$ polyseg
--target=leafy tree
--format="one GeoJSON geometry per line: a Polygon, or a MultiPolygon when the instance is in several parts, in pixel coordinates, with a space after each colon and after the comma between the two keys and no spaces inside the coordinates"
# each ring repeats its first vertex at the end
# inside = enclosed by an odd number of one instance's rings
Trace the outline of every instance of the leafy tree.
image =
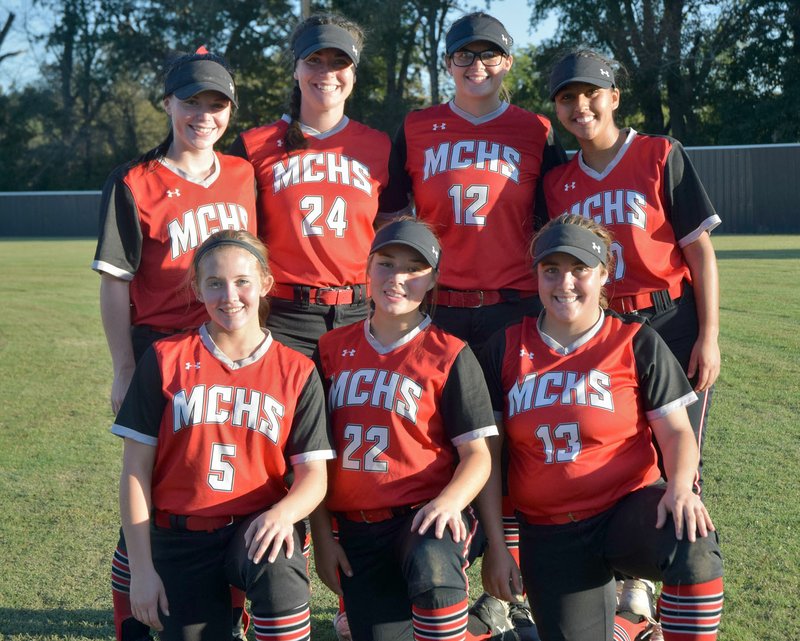
{"type": "Polygon", "coordinates": [[[747,24],[746,35],[726,55],[716,74],[713,91],[709,96],[710,110],[705,125],[709,138],[722,144],[791,142],[800,140],[800,123],[796,118],[786,115],[795,113],[800,93],[800,5],[794,2],[778,2],[771,0],[763,0],[754,7],[747,24]]]}
{"type": "MultiPolygon", "coordinates": [[[[12,12],[9,12],[6,18],[5,22],[0,30],[0,50],[2,50],[3,44],[9,33],[15,20],[16,15],[12,12]]],[[[12,52],[0,53],[0,63],[7,59],[20,54],[21,50],[12,52]]]]}
{"type": "Polygon", "coordinates": [[[560,0],[537,0],[533,6],[532,22],[536,24],[552,11],[558,11],[560,28],[558,35],[549,45],[550,50],[585,44],[611,54],[630,71],[630,88],[622,102],[628,113],[640,112],[644,130],[654,133],[671,133],[688,143],[700,139],[702,123],[698,108],[706,105],[720,57],[740,41],[756,0],[576,0],[565,10],[560,0]]]}

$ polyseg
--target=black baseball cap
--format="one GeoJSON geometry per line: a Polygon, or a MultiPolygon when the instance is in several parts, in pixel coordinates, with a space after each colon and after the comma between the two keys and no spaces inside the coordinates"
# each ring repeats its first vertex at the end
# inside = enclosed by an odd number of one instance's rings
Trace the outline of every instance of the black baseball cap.
{"type": "Polygon", "coordinates": [[[600,264],[606,265],[607,246],[604,240],[588,229],[572,224],[555,224],[544,231],[535,241],[533,263],[535,267],[544,258],[555,253],[566,253],[573,256],[588,266],[593,268],[600,264]]]}
{"type": "Polygon", "coordinates": [[[615,86],[615,78],[613,69],[601,59],[578,54],[569,54],[560,60],[551,71],[549,82],[550,100],[554,100],[556,95],[562,88],[571,83],[583,82],[603,88],[611,88],[615,86]]]}
{"type": "Polygon", "coordinates": [[[438,240],[427,226],[414,220],[400,220],[388,224],[378,230],[375,237],[370,250],[370,255],[390,244],[402,244],[417,250],[431,267],[438,269],[441,253],[441,248],[438,240]]]}
{"type": "Polygon", "coordinates": [[[312,25],[303,30],[297,38],[293,46],[293,53],[296,60],[305,58],[321,49],[332,48],[340,50],[348,55],[355,65],[359,63],[360,53],[359,48],[351,33],[342,27],[334,24],[312,25]]]}
{"type": "Polygon", "coordinates": [[[216,91],[226,96],[234,105],[238,107],[233,79],[231,75],[223,65],[213,60],[207,59],[198,59],[181,64],[171,70],[166,77],[164,91],[165,96],[173,94],[181,100],[185,100],[203,91],[216,91]]]}
{"type": "Polygon", "coordinates": [[[449,56],[470,43],[478,41],[487,41],[497,46],[506,55],[510,55],[510,48],[513,43],[513,39],[508,33],[502,23],[494,17],[484,14],[469,14],[454,22],[448,31],[446,37],[446,52],[449,56]]]}

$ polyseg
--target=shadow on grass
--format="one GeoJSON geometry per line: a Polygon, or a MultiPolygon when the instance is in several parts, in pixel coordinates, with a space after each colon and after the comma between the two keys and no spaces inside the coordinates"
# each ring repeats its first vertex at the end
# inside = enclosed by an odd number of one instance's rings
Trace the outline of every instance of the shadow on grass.
{"type": "Polygon", "coordinates": [[[0,638],[12,635],[68,637],[80,637],[92,639],[107,639],[114,636],[113,617],[111,610],[72,609],[18,609],[5,607],[0,609],[0,638]]]}
{"type": "Polygon", "coordinates": [[[759,259],[763,260],[780,259],[800,259],[800,249],[764,249],[762,250],[716,250],[716,256],[718,260],[759,259]]]}
{"type": "MultiPolygon", "coordinates": [[[[70,609],[20,609],[0,607],[0,639],[14,635],[30,637],[43,637],[99,639],[114,638],[113,615],[111,610],[70,609]]],[[[317,607],[312,612],[312,627],[314,631],[313,639],[336,639],[331,620],[337,611],[337,607],[317,607]]],[[[252,633],[247,636],[252,639],[252,633]]]]}

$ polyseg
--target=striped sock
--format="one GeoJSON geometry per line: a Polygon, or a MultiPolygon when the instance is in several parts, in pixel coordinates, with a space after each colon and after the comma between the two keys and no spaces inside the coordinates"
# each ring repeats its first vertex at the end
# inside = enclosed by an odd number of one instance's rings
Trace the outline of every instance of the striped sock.
{"type": "Polygon", "coordinates": [[[630,613],[625,613],[625,617],[618,614],[615,617],[613,629],[613,641],[634,641],[640,637],[638,635],[647,630],[649,623],[647,619],[641,616],[630,613]]]}
{"type": "Polygon", "coordinates": [[[446,607],[430,609],[422,608],[412,604],[413,635],[414,641],[464,641],[466,633],[468,616],[468,602],[466,598],[460,602],[446,607]]]}
{"type": "Polygon", "coordinates": [[[116,592],[127,594],[130,592],[130,571],[127,554],[125,550],[118,546],[115,550],[112,561],[111,576],[112,589],[116,592]]]}
{"type": "Polygon", "coordinates": [[[137,641],[148,636],[150,631],[149,627],[135,619],[132,614],[130,599],[130,571],[126,551],[118,546],[115,551],[112,561],[112,569],[111,573],[113,616],[116,641],[137,641]]]}
{"type": "Polygon", "coordinates": [[[659,603],[660,618],[665,641],[716,641],[723,604],[723,582],[721,577],[704,583],[678,586],[672,585],[663,585],[659,603]]]}
{"type": "Polygon", "coordinates": [[[305,603],[297,608],[281,614],[268,617],[261,617],[253,613],[251,618],[257,641],[310,641],[311,636],[310,613],[309,604],[305,603]]]}
{"type": "Polygon", "coordinates": [[[503,529],[505,544],[518,566],[519,564],[519,524],[514,513],[514,509],[510,501],[510,497],[504,496],[502,499],[502,513],[503,529]]]}

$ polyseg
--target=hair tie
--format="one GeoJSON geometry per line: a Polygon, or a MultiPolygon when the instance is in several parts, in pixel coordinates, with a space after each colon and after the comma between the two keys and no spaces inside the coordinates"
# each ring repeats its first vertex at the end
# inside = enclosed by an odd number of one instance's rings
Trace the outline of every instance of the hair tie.
{"type": "Polygon", "coordinates": [[[197,252],[195,256],[195,264],[199,266],[201,259],[212,250],[224,245],[239,247],[247,251],[257,258],[260,264],[266,269],[268,269],[266,261],[260,251],[259,251],[248,243],[239,239],[231,238],[223,238],[212,240],[203,245],[197,252]]]}

